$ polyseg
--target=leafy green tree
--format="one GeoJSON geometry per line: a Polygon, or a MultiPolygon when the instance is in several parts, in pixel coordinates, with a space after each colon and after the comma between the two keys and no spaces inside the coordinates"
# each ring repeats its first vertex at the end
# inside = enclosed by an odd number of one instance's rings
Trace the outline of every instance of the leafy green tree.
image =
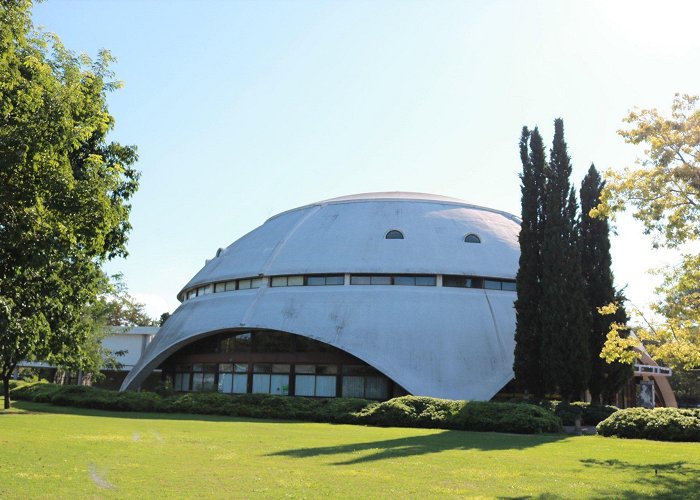
{"type": "Polygon", "coordinates": [[[580,247],[577,236],[577,205],[575,193],[570,184],[571,165],[564,136],[563,120],[558,119],[554,122],[555,131],[549,164],[546,174],[546,192],[544,210],[544,229],[542,245],[542,279],[541,320],[543,336],[542,355],[547,364],[546,383],[547,387],[556,387],[563,398],[569,400],[580,398],[587,387],[590,372],[588,338],[590,318],[584,294],[584,282],[581,267],[580,247]]]}
{"type": "Polygon", "coordinates": [[[623,307],[618,308],[615,315],[605,315],[598,313],[600,308],[612,303],[619,303],[613,281],[613,274],[611,268],[612,261],[610,253],[609,226],[607,218],[594,218],[589,215],[590,211],[599,205],[604,183],[594,165],[592,165],[582,182],[580,193],[581,204],[580,243],[585,291],[591,319],[591,328],[589,334],[589,345],[591,373],[588,386],[593,402],[599,403],[602,397],[608,399],[620,390],[632,374],[629,366],[616,361],[611,363],[606,362],[600,355],[613,323],[626,324],[626,314],[623,307]]]}
{"type": "Polygon", "coordinates": [[[158,327],[159,326],[163,326],[167,320],[168,320],[171,315],[171,313],[169,312],[165,312],[161,314],[158,327]]]}
{"type": "Polygon", "coordinates": [[[541,246],[543,227],[543,217],[544,179],[546,163],[545,148],[537,127],[531,132],[523,126],[520,142],[520,155],[523,168],[521,176],[521,193],[522,221],[519,235],[520,251],[519,268],[516,278],[518,297],[515,304],[517,322],[515,336],[514,372],[517,383],[524,389],[541,399],[545,394],[544,373],[545,367],[540,350],[542,345],[541,310],[540,311],[542,267],[541,246]]]}
{"type": "MultiPolygon", "coordinates": [[[[608,181],[599,206],[590,213],[595,216],[611,215],[630,206],[635,217],[643,223],[647,233],[653,236],[655,245],[673,248],[686,248],[681,264],[664,272],[664,282],[657,290],[659,300],[651,307],[666,320],[637,330],[637,334],[652,355],[675,368],[694,368],[700,366],[700,255],[695,251],[687,252],[687,244],[700,240],[700,113],[697,96],[675,94],[670,117],[663,116],[655,109],[633,111],[624,119],[631,127],[618,133],[629,143],[646,146],[643,157],[635,168],[607,172],[608,181]]],[[[633,341],[624,341],[613,330],[606,344],[606,355],[608,359],[630,360],[629,349],[633,341]]]]}
{"type": "Polygon", "coordinates": [[[112,277],[111,286],[98,298],[94,315],[98,316],[105,327],[115,327],[154,326],[159,325],[157,321],[146,313],[144,304],[138,302],[129,294],[128,290],[122,280],[122,275],[117,275],[112,277]]]}
{"type": "Polygon", "coordinates": [[[0,370],[4,385],[5,407],[9,407],[9,378],[18,362],[25,359],[42,359],[58,365],[81,367],[85,360],[82,348],[91,331],[84,318],[85,305],[95,301],[105,282],[101,267],[106,259],[126,255],[125,243],[129,228],[130,199],[138,187],[138,174],[131,166],[136,160],[135,148],[107,141],[106,136],[115,124],[107,109],[106,94],[119,86],[109,69],[111,54],[102,50],[94,62],[85,56],[77,56],[65,48],[56,37],[35,30],[31,21],[29,0],[8,0],[0,4],[0,370]]]}
{"type": "Polygon", "coordinates": [[[632,205],[634,217],[643,222],[646,232],[654,237],[655,245],[673,247],[700,238],[700,111],[697,107],[699,97],[675,94],[670,118],[664,117],[655,109],[632,111],[623,121],[631,125],[631,129],[618,131],[627,143],[647,146],[636,168],[626,168],[618,172],[610,171],[605,174],[608,180],[603,198],[602,211],[608,213],[625,209],[627,205],[632,205]]]}

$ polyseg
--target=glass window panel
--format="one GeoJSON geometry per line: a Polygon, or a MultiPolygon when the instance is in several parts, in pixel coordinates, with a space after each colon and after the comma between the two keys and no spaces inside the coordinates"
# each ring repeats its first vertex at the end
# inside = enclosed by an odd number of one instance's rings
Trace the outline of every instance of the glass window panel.
{"type": "Polygon", "coordinates": [[[234,352],[251,352],[251,346],[252,342],[251,333],[240,334],[235,336],[233,340],[233,348],[234,352]]]}
{"type": "Polygon", "coordinates": [[[197,363],[192,365],[192,371],[195,372],[202,372],[203,370],[203,364],[199,363],[197,363]]]}
{"type": "Polygon", "coordinates": [[[444,275],[443,278],[443,287],[466,287],[465,277],[444,275]]]}
{"type": "Polygon", "coordinates": [[[243,394],[247,392],[247,382],[248,378],[247,374],[239,374],[237,373],[233,375],[233,384],[232,393],[243,394]]]}
{"type": "Polygon", "coordinates": [[[233,281],[227,281],[225,284],[225,290],[228,291],[232,291],[236,290],[236,282],[235,280],[233,281]]]}
{"type": "Polygon", "coordinates": [[[202,391],[215,391],[215,373],[202,373],[202,391]]]}
{"type": "Polygon", "coordinates": [[[194,373],[192,377],[192,390],[195,391],[202,391],[203,379],[204,374],[202,373],[194,373]]]}
{"type": "Polygon", "coordinates": [[[253,371],[256,373],[271,373],[272,371],[272,365],[270,364],[254,364],[253,367],[253,371]]]}
{"type": "Polygon", "coordinates": [[[372,276],[371,279],[371,284],[374,285],[391,285],[391,277],[389,276],[372,276]]]}
{"type": "Polygon", "coordinates": [[[362,375],[375,372],[375,370],[368,366],[345,365],[343,368],[343,374],[348,375],[362,375]]]}
{"type": "Polygon", "coordinates": [[[315,375],[296,375],[295,380],[295,395],[300,396],[315,396],[315,375]]]}
{"type": "Polygon", "coordinates": [[[253,380],[252,393],[270,393],[270,374],[253,374],[253,380]]]}
{"type": "Polygon", "coordinates": [[[316,368],[315,373],[318,374],[336,374],[337,372],[337,366],[335,365],[318,365],[314,368],[316,368]]]}
{"type": "Polygon", "coordinates": [[[187,364],[177,364],[176,367],[176,371],[178,372],[185,371],[189,372],[191,369],[191,365],[187,364]]]}
{"type": "Polygon", "coordinates": [[[319,397],[336,397],[336,376],[316,376],[316,388],[315,395],[319,397]]]}
{"type": "Polygon", "coordinates": [[[310,286],[318,286],[325,285],[326,283],[326,278],[322,276],[310,276],[308,277],[307,278],[307,285],[310,286]]]}
{"type": "Polygon", "coordinates": [[[189,290],[187,294],[187,298],[188,300],[193,298],[196,297],[196,291],[192,290],[189,290]]]}
{"type": "Polygon", "coordinates": [[[185,373],[184,375],[183,373],[182,386],[182,390],[185,391],[190,391],[191,389],[191,377],[190,373],[185,373]]]}
{"type": "Polygon", "coordinates": [[[415,285],[416,283],[416,277],[412,276],[395,276],[394,279],[394,284],[397,285],[415,285]]]}
{"type": "Polygon", "coordinates": [[[364,398],[364,377],[360,376],[343,376],[342,387],[342,397],[349,397],[364,398]]]}
{"type": "Polygon", "coordinates": [[[221,283],[216,283],[214,286],[214,293],[219,293],[225,291],[225,283],[223,282],[219,282],[221,283]]]}
{"type": "Polygon", "coordinates": [[[237,373],[246,373],[248,370],[248,365],[245,363],[235,363],[234,366],[234,371],[237,373]]]}
{"type": "Polygon", "coordinates": [[[212,293],[212,287],[211,285],[207,285],[203,287],[202,288],[203,294],[208,294],[212,293]]]}
{"type": "Polygon", "coordinates": [[[288,364],[273,364],[272,367],[272,373],[289,373],[290,371],[290,365],[288,364]]]}
{"type": "Polygon", "coordinates": [[[271,286],[274,287],[280,287],[287,286],[287,277],[285,276],[279,276],[277,277],[273,277],[271,280],[271,286]]]}
{"type": "Polygon", "coordinates": [[[484,288],[489,289],[496,290],[500,290],[501,288],[501,282],[496,280],[490,280],[486,279],[488,280],[484,280],[484,288]]]}
{"type": "Polygon", "coordinates": [[[436,286],[436,277],[434,276],[418,276],[414,279],[416,279],[416,285],[421,286],[436,286]]]}
{"type": "Polygon", "coordinates": [[[344,283],[344,276],[342,275],[337,275],[333,276],[327,276],[326,279],[326,285],[343,285],[344,283]]]}
{"type": "Polygon", "coordinates": [[[258,332],[253,337],[253,352],[291,352],[292,346],[293,335],[280,332],[258,332]]]}
{"type": "Polygon", "coordinates": [[[468,278],[465,280],[467,288],[484,288],[484,280],[481,278],[468,278]]]}
{"type": "Polygon", "coordinates": [[[277,374],[271,375],[270,384],[270,393],[277,395],[288,395],[289,389],[289,375],[282,375],[277,374]]]}
{"type": "Polygon", "coordinates": [[[295,373],[315,374],[315,366],[313,365],[308,365],[298,364],[296,365],[295,366],[295,373]]]}
{"type": "MultiPolygon", "coordinates": [[[[223,337],[219,343],[218,352],[225,353],[232,353],[234,348],[233,339],[232,337],[223,337]]],[[[221,372],[221,366],[219,370],[221,372]]]]}
{"type": "Polygon", "coordinates": [[[386,234],[385,238],[388,239],[404,239],[404,235],[400,231],[396,230],[391,230],[386,234]]]}
{"type": "Polygon", "coordinates": [[[238,280],[238,288],[239,290],[246,289],[250,289],[251,287],[251,280],[249,279],[241,279],[243,280],[238,280]]]}
{"type": "Polygon", "coordinates": [[[221,373],[219,376],[218,391],[224,393],[231,393],[233,388],[233,373],[221,373]]]}
{"type": "Polygon", "coordinates": [[[251,280],[251,288],[260,288],[262,285],[263,278],[255,278],[251,280]]]}
{"type": "Polygon", "coordinates": [[[370,283],[370,277],[368,276],[351,276],[350,284],[353,285],[369,285],[370,283]]]}
{"type": "Polygon", "coordinates": [[[289,276],[287,281],[287,285],[290,286],[302,286],[304,283],[304,277],[302,276],[289,276]]]}
{"type": "Polygon", "coordinates": [[[229,363],[224,363],[226,364],[219,364],[219,372],[233,372],[233,364],[229,363]]]}
{"type": "Polygon", "coordinates": [[[214,363],[207,363],[203,364],[203,371],[206,372],[212,372],[210,373],[216,372],[217,368],[217,365],[214,363]]]}
{"type": "Polygon", "coordinates": [[[467,243],[481,243],[481,241],[479,237],[475,234],[468,234],[467,236],[466,234],[464,241],[467,243]]]}
{"type": "Polygon", "coordinates": [[[375,377],[369,376],[365,378],[365,397],[368,399],[388,399],[388,380],[384,377],[375,377]]]}
{"type": "Polygon", "coordinates": [[[175,384],[174,389],[177,391],[189,391],[190,387],[190,373],[176,373],[175,378],[175,384]]]}
{"type": "Polygon", "coordinates": [[[502,289],[508,291],[517,291],[516,284],[515,282],[504,281],[503,283],[502,281],[502,289]]]}
{"type": "Polygon", "coordinates": [[[301,336],[295,336],[295,352],[312,352],[316,353],[329,352],[339,352],[338,349],[328,344],[301,336]]]}

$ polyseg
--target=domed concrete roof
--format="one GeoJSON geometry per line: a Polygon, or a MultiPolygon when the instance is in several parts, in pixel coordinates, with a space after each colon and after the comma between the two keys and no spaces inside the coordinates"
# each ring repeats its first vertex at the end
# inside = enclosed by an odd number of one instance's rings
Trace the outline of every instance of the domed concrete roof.
{"type": "Polygon", "coordinates": [[[518,236],[520,219],[508,213],[470,204],[454,198],[420,193],[384,192],[344,196],[296,208],[271,217],[260,227],[244,236],[222,251],[191,279],[179,294],[181,300],[185,290],[204,283],[260,275],[282,275],[337,272],[458,274],[514,278],[517,271],[519,254],[518,236]],[[468,234],[476,234],[481,240],[481,245],[465,245],[464,237],[468,234]],[[404,240],[388,240],[384,237],[389,230],[399,230],[404,236],[404,240]]]}
{"type": "Polygon", "coordinates": [[[331,199],[286,211],[271,218],[218,253],[185,286],[179,294],[181,301],[193,287],[230,280],[257,277],[324,274],[380,274],[436,275],[438,286],[349,285],[346,277],[345,286],[270,286],[222,293],[208,293],[185,301],[169,318],[122,385],[122,390],[138,388],[143,380],[169,356],[191,342],[217,332],[267,329],[297,334],[335,346],[370,364],[413,394],[459,399],[488,400],[512,378],[515,322],[515,291],[439,286],[443,275],[477,276],[513,281],[518,268],[520,219],[510,214],[441,196],[397,192],[361,194],[331,199]],[[385,239],[389,230],[400,230],[405,239],[385,239]],[[475,245],[464,241],[467,234],[476,234],[482,242],[475,245]]]}

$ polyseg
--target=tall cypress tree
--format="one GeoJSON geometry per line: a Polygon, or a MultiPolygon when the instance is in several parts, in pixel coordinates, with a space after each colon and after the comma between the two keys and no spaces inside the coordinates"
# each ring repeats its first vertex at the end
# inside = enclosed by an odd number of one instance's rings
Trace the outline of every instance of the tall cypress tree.
{"type": "Polygon", "coordinates": [[[546,387],[556,387],[563,398],[570,400],[581,396],[587,385],[589,374],[588,335],[590,315],[585,296],[576,221],[577,207],[575,193],[570,187],[571,165],[564,136],[563,121],[558,118],[555,122],[555,131],[549,165],[546,171],[546,193],[544,202],[544,227],[542,245],[542,277],[541,322],[542,331],[541,350],[542,359],[546,361],[545,381],[546,387]]]}
{"type": "Polygon", "coordinates": [[[611,266],[609,227],[606,219],[589,217],[589,211],[600,204],[600,197],[604,184],[593,163],[582,183],[580,193],[582,215],[580,227],[582,271],[586,285],[586,296],[591,318],[589,337],[590,364],[591,372],[588,385],[593,403],[599,403],[602,396],[609,398],[619,391],[631,374],[629,366],[618,363],[608,363],[599,356],[612,322],[626,323],[627,317],[619,299],[620,307],[616,315],[600,315],[597,309],[621,298],[615,291],[611,266]]]}
{"type": "Polygon", "coordinates": [[[527,127],[523,127],[520,142],[520,154],[523,170],[521,176],[521,211],[522,221],[519,235],[520,251],[519,269],[516,278],[517,293],[518,297],[515,303],[516,319],[514,369],[516,380],[522,388],[540,398],[545,396],[544,376],[541,352],[541,335],[540,312],[542,261],[541,256],[541,243],[543,226],[542,213],[544,190],[545,151],[542,139],[537,128],[530,133],[527,127]]]}

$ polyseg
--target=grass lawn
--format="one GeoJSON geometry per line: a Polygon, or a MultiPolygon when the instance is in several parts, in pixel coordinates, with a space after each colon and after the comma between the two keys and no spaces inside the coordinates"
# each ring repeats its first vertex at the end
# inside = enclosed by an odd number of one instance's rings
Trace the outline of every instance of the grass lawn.
{"type": "Polygon", "coordinates": [[[575,437],[560,435],[533,436],[436,430],[370,427],[160,414],[114,413],[63,408],[33,403],[14,402],[19,412],[6,414],[0,410],[0,498],[60,497],[65,498],[145,498],[166,497],[195,498],[231,498],[408,497],[603,497],[632,498],[656,496],[685,498],[700,498],[700,444],[625,440],[592,436],[575,437]]]}

